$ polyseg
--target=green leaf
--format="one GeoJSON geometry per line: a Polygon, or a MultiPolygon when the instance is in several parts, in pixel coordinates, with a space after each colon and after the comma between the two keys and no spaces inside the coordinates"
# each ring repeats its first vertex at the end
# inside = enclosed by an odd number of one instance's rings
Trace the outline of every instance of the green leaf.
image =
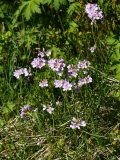
{"type": "Polygon", "coordinates": [[[81,40],[78,40],[78,44],[81,46],[83,46],[83,44],[81,40]]]}
{"type": "Polygon", "coordinates": [[[103,1],[103,0],[99,0],[99,3],[102,7],[103,1]]]}
{"type": "Polygon", "coordinates": [[[1,128],[4,124],[4,122],[1,118],[0,120],[0,126],[1,128]]]}
{"type": "Polygon", "coordinates": [[[68,14],[71,15],[73,15],[71,14],[75,11],[76,3],[72,3],[69,7],[67,11],[68,14]]]}
{"type": "Polygon", "coordinates": [[[5,107],[1,110],[3,111],[2,114],[9,114],[12,110],[13,112],[13,110],[15,106],[16,105],[12,102],[7,102],[7,107],[5,107]]]}
{"type": "Polygon", "coordinates": [[[120,44],[119,41],[115,47],[116,48],[120,47],[120,44]]]}
{"type": "Polygon", "coordinates": [[[2,114],[8,114],[10,112],[8,108],[5,107],[1,110],[3,111],[2,114]]]}
{"type": "Polygon", "coordinates": [[[71,21],[70,24],[71,27],[77,28],[78,27],[78,23],[77,25],[74,21],[71,21]]]}
{"type": "Polygon", "coordinates": [[[117,67],[117,65],[114,65],[110,67],[110,70],[115,70],[117,67]]]}
{"type": "Polygon", "coordinates": [[[61,4],[64,5],[68,4],[67,3],[67,0],[54,0],[53,5],[54,9],[57,10],[58,10],[61,4]]]}
{"type": "Polygon", "coordinates": [[[41,13],[39,6],[39,4],[38,4],[33,1],[33,2],[30,3],[30,8],[32,13],[36,13],[34,12],[38,13],[41,13]]]}
{"type": "Polygon", "coordinates": [[[10,111],[14,111],[13,110],[15,106],[16,105],[12,102],[8,102],[7,105],[10,111]]]}
{"type": "Polygon", "coordinates": [[[114,92],[113,96],[116,97],[120,102],[120,91],[116,92],[114,92]]]}
{"type": "Polygon", "coordinates": [[[65,44],[68,45],[69,45],[69,41],[66,41],[65,44]]]}
{"type": "Polygon", "coordinates": [[[111,59],[112,61],[116,61],[120,62],[120,48],[119,47],[115,49],[115,53],[112,54],[111,59]]]}
{"type": "Polygon", "coordinates": [[[120,71],[115,77],[116,79],[120,80],[120,71]]]}
{"type": "Polygon", "coordinates": [[[44,0],[43,3],[44,4],[48,3],[47,4],[53,3],[52,2],[52,0],[44,0]]]}
{"type": "Polygon", "coordinates": [[[118,66],[117,64],[117,68],[116,73],[119,74],[120,74],[120,63],[118,66]]]}
{"type": "Polygon", "coordinates": [[[110,45],[114,44],[116,41],[116,39],[112,37],[107,37],[106,40],[107,44],[110,45]]]}
{"type": "Polygon", "coordinates": [[[22,12],[26,19],[27,20],[29,20],[31,18],[32,14],[37,13],[41,13],[41,9],[39,7],[40,3],[42,3],[42,0],[28,0],[30,1],[23,2],[21,6],[19,8],[15,14],[16,15],[16,19],[21,13],[22,12]]]}
{"type": "Polygon", "coordinates": [[[4,18],[5,16],[2,10],[0,8],[0,18],[4,18]]]}
{"type": "Polygon", "coordinates": [[[53,5],[54,9],[57,10],[59,9],[60,5],[59,0],[54,0],[53,5]]]}
{"type": "Polygon", "coordinates": [[[61,0],[59,1],[61,5],[62,4],[66,5],[67,3],[67,1],[65,0],[61,0]]]}
{"type": "Polygon", "coordinates": [[[28,4],[25,8],[23,13],[27,21],[28,20],[29,20],[32,15],[30,5],[28,4]]]}
{"type": "Polygon", "coordinates": [[[111,67],[110,66],[110,70],[115,70],[116,71],[115,75],[116,73],[115,78],[119,80],[120,80],[120,63],[118,63],[116,64],[111,67]]]}

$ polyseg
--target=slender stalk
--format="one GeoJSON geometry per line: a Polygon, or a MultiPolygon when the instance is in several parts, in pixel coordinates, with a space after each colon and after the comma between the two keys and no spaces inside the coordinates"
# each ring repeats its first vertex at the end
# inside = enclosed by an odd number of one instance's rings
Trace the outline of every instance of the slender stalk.
{"type": "Polygon", "coordinates": [[[61,25],[63,32],[64,35],[64,29],[63,24],[61,20],[60,15],[59,16],[58,12],[56,12],[61,25]]]}

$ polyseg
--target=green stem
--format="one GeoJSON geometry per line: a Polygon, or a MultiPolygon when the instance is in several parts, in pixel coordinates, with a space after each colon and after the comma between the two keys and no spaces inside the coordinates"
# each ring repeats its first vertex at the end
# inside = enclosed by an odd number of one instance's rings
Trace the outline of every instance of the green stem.
{"type": "Polygon", "coordinates": [[[64,35],[64,28],[59,14],[57,13],[59,12],[56,12],[58,16],[58,18],[60,22],[63,32],[64,35]]]}
{"type": "Polygon", "coordinates": [[[94,44],[96,44],[94,36],[93,25],[92,26],[92,34],[94,42],[94,44]]]}

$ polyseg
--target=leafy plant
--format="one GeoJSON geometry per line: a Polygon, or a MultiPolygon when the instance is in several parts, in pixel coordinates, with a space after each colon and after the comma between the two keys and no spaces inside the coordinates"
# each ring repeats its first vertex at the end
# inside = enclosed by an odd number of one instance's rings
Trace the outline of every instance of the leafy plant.
{"type": "Polygon", "coordinates": [[[2,113],[2,114],[9,115],[13,110],[15,106],[15,104],[11,102],[7,102],[7,107],[4,107],[2,113]]]}
{"type": "Polygon", "coordinates": [[[39,6],[41,2],[41,0],[30,0],[26,1],[23,1],[16,13],[15,12],[16,18],[22,13],[23,15],[26,19],[27,20],[29,20],[31,18],[32,14],[37,13],[41,14],[39,13],[41,13],[41,8],[40,10],[39,6]]]}
{"type": "Polygon", "coordinates": [[[111,56],[111,63],[112,63],[110,68],[111,70],[115,70],[115,75],[116,73],[115,78],[116,78],[120,80],[120,36],[117,36],[112,33],[111,34],[110,36],[106,38],[106,43],[112,47],[114,49],[112,50],[113,52],[111,56]]]}

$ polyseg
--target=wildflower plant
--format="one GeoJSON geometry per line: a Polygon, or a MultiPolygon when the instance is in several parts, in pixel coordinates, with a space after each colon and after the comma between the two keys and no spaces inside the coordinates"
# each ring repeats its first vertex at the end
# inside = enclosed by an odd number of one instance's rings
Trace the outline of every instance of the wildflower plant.
{"type": "Polygon", "coordinates": [[[81,120],[74,118],[76,117],[73,117],[70,127],[70,128],[74,129],[78,128],[76,129],[80,129],[81,125],[83,127],[87,126],[86,125],[85,121],[79,121],[81,120]]]}
{"type": "Polygon", "coordinates": [[[47,79],[45,79],[41,82],[39,82],[39,86],[42,87],[48,87],[48,83],[47,79]]]}
{"type": "Polygon", "coordinates": [[[88,15],[89,19],[90,18],[92,22],[91,21],[91,25],[94,23],[96,23],[96,20],[102,20],[103,18],[103,14],[101,8],[100,10],[100,6],[99,8],[97,4],[88,3],[86,6],[85,11],[88,15]]]}
{"type": "Polygon", "coordinates": [[[22,68],[14,71],[14,76],[18,79],[19,79],[21,75],[28,76],[28,77],[33,75],[26,69],[28,68],[22,68]]]}
{"type": "MultiPolygon", "coordinates": [[[[47,92],[53,88],[54,89],[52,90],[57,89],[59,93],[59,88],[62,92],[62,94],[58,95],[64,97],[64,93],[67,92],[67,91],[72,93],[74,91],[75,94],[80,92],[82,86],[84,85],[92,82],[92,77],[91,79],[90,75],[86,76],[84,74],[85,70],[83,69],[88,70],[89,66],[90,66],[90,62],[86,60],[76,62],[78,63],[76,64],[66,64],[64,59],[62,58],[57,59],[53,58],[52,59],[51,52],[49,51],[45,51],[45,49],[44,48],[42,52],[41,53],[38,49],[38,57],[33,59],[33,60],[31,63],[33,69],[30,70],[33,72],[33,76],[31,75],[32,77],[35,76],[34,72],[35,69],[39,71],[39,75],[42,72],[42,77],[40,77],[41,81],[40,79],[38,86],[42,89],[46,88],[48,90],[47,92]],[[51,73],[51,76],[47,76],[46,72],[50,73],[51,73]],[[43,69],[44,66],[45,73],[43,73],[42,71],[43,69]],[[47,58],[49,55],[49,61],[47,58]],[[52,76],[52,80],[51,82],[51,78],[52,76]],[[51,84],[53,85],[48,85],[51,84]],[[47,53],[47,57],[46,55],[47,53]],[[55,71],[55,75],[54,73],[55,71]]],[[[56,104],[56,106],[58,106],[63,103],[61,103],[58,101],[54,103],[52,101],[51,104],[43,104],[43,111],[47,111],[50,115],[53,114],[53,111],[56,112],[55,110],[56,110],[55,106],[52,104],[56,104]]],[[[27,106],[27,105],[22,109],[21,114],[21,118],[25,118],[26,116],[31,110],[30,106],[27,106]]],[[[30,75],[30,72],[29,74],[25,73],[27,72],[27,69],[20,69],[17,76],[17,71],[14,72],[14,77],[15,75],[18,80],[20,74],[30,75]]]]}
{"type": "Polygon", "coordinates": [[[21,118],[26,118],[27,114],[28,116],[31,111],[31,109],[30,105],[26,105],[22,108],[21,113],[21,115],[20,113],[21,118]]]}
{"type": "Polygon", "coordinates": [[[31,63],[32,67],[35,68],[39,68],[40,69],[45,66],[46,62],[44,58],[41,58],[37,57],[39,58],[34,58],[34,59],[31,63]]]}
{"type": "Polygon", "coordinates": [[[43,105],[43,111],[45,111],[46,110],[49,114],[53,114],[52,113],[54,109],[52,106],[52,104],[48,105],[43,105]]]}
{"type": "Polygon", "coordinates": [[[30,105],[25,105],[21,110],[21,112],[20,117],[24,119],[28,117],[27,116],[33,115],[31,114],[38,111],[38,108],[37,108],[33,110],[30,105]]]}
{"type": "Polygon", "coordinates": [[[93,53],[96,48],[96,45],[94,45],[94,46],[90,48],[91,53],[93,53]]]}

